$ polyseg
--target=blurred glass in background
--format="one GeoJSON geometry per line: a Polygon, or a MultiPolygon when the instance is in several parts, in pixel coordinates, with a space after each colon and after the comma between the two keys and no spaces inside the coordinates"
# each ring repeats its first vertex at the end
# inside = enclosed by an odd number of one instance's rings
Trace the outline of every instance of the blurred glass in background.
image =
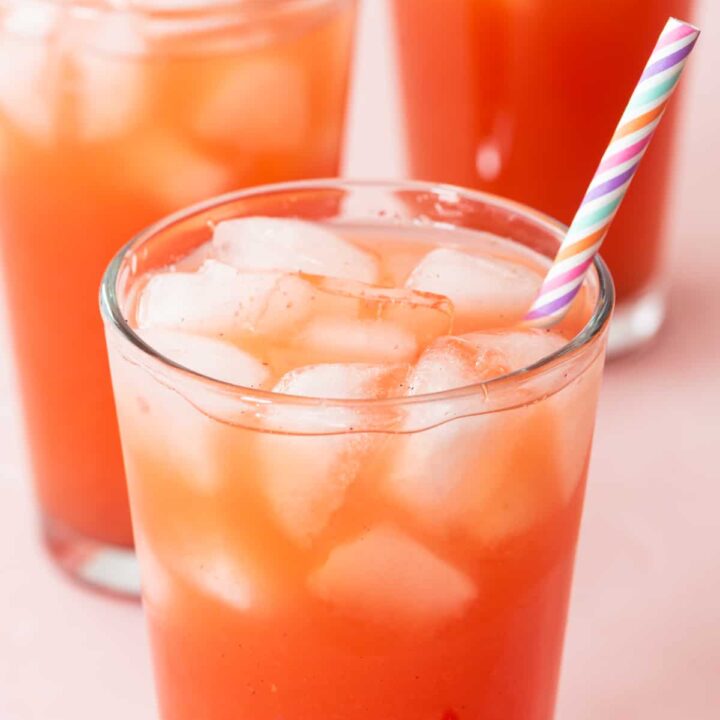
{"type": "Polygon", "coordinates": [[[355,10],[355,0],[269,0],[263,3],[195,3],[83,1],[0,0],[0,231],[10,321],[45,542],[58,561],[76,577],[121,593],[136,591],[129,512],[101,324],[97,314],[97,287],[104,267],[123,242],[153,220],[203,198],[251,184],[338,174],[355,10]]]}
{"type": "MultiPolygon", "coordinates": [[[[692,22],[693,0],[609,0],[605,2],[552,0],[455,0],[443,3],[432,0],[392,0],[398,44],[411,174],[419,178],[472,186],[524,202],[569,224],[662,27],[670,15],[692,22]]],[[[609,265],[616,285],[618,302],[609,345],[610,353],[622,352],[645,342],[659,330],[664,316],[664,229],[679,104],[676,96],[601,251],[609,265]]]]}

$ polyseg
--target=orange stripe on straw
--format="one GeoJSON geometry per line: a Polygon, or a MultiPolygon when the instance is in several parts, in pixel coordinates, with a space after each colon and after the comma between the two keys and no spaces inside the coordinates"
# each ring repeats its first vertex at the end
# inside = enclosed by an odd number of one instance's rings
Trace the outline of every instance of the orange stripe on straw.
{"type": "Polygon", "coordinates": [[[661,115],[665,108],[668,100],[665,101],[652,110],[636,118],[620,127],[612,138],[613,141],[628,135],[644,127],[652,122],[661,115]]]}
{"type": "Polygon", "coordinates": [[[567,247],[561,248],[556,257],[556,262],[559,262],[565,259],[581,252],[591,247],[597,242],[598,242],[606,231],[606,227],[603,227],[582,240],[567,247]]]}

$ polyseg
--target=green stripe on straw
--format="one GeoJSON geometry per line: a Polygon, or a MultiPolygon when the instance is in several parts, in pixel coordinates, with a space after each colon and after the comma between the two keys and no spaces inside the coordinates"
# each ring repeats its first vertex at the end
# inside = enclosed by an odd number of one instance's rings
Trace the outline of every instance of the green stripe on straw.
{"type": "Polygon", "coordinates": [[[647,104],[668,92],[670,90],[676,85],[680,77],[680,73],[678,70],[678,73],[661,83],[645,92],[633,98],[630,104],[630,107],[636,107],[647,104]]]}
{"type": "Polygon", "coordinates": [[[581,219],[577,218],[573,224],[575,230],[583,230],[604,219],[614,211],[620,204],[622,200],[622,196],[615,199],[599,208],[592,213],[581,219]]]}

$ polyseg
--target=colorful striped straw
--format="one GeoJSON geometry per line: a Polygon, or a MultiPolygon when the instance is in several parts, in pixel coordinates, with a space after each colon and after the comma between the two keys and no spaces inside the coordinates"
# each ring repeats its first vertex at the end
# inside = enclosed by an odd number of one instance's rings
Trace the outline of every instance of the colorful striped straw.
{"type": "Polygon", "coordinates": [[[537,327],[551,326],[565,315],[582,284],[585,275],[600,247],[666,108],[668,102],[677,84],[687,59],[699,36],[699,30],[690,24],[670,18],[660,36],[613,136],[535,300],[525,318],[525,323],[537,327]]]}

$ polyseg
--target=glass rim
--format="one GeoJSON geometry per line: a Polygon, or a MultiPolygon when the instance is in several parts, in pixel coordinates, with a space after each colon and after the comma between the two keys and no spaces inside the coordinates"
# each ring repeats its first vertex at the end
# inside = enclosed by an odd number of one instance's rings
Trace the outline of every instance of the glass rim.
{"type": "Polygon", "coordinates": [[[447,390],[410,396],[379,399],[348,399],[299,396],[252,388],[216,379],[180,364],[165,356],[143,340],[128,323],[120,308],[117,292],[117,283],[124,260],[129,253],[162,232],[191,217],[232,202],[262,195],[305,190],[336,190],[344,187],[427,192],[436,194],[451,193],[523,216],[561,239],[567,231],[567,226],[548,215],[516,201],[493,194],[444,183],[414,180],[389,180],[326,178],[275,183],[249,187],[216,196],[183,208],[158,220],[134,235],[114,256],[104,272],[100,287],[99,301],[101,314],[130,344],[150,359],[188,376],[193,380],[255,403],[332,407],[374,407],[421,404],[441,400],[457,399],[491,392],[510,384],[520,383],[570,358],[593,342],[607,327],[613,309],[615,296],[613,281],[605,261],[597,254],[592,263],[598,282],[598,294],[592,314],[580,332],[556,351],[512,372],[484,381],[447,390]]]}
{"type": "MultiPolygon", "coordinates": [[[[147,0],[126,0],[122,4],[109,0],[39,0],[49,5],[58,5],[64,8],[101,12],[127,12],[150,17],[171,18],[210,17],[220,15],[233,15],[250,10],[254,11],[258,10],[271,12],[276,9],[296,6],[301,7],[307,5],[329,5],[343,0],[218,0],[208,3],[187,4],[174,7],[170,4],[158,6],[147,0]]],[[[0,7],[14,4],[14,0],[0,0],[0,7]]]]}

